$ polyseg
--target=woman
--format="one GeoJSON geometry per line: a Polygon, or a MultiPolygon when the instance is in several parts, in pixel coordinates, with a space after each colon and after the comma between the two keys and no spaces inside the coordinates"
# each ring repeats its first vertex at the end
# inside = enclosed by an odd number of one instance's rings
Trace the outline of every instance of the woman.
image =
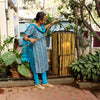
{"type": "Polygon", "coordinates": [[[44,24],[46,20],[46,14],[43,12],[38,12],[35,19],[35,23],[30,24],[26,30],[24,34],[23,46],[24,46],[31,42],[32,44],[26,47],[22,50],[22,61],[25,61],[30,63],[30,66],[34,76],[35,86],[41,89],[45,89],[45,87],[53,87],[53,85],[48,83],[47,78],[47,72],[49,68],[48,67],[48,61],[46,45],[45,34],[46,29],[47,29],[53,24],[58,21],[56,20],[55,20],[50,23],[46,25],[44,25],[44,24]],[[41,73],[42,79],[42,85],[40,85],[38,75],[40,73],[41,73]],[[43,38],[39,40],[38,38],[41,38],[42,36],[43,38]]]}

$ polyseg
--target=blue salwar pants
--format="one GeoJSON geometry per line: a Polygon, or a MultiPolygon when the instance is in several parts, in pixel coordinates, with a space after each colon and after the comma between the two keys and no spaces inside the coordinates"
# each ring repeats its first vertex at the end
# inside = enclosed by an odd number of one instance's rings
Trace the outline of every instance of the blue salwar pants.
{"type": "MultiPolygon", "coordinates": [[[[34,76],[34,80],[36,85],[40,84],[38,76],[38,73],[36,73],[35,68],[33,65],[32,67],[30,63],[30,66],[34,76]]],[[[47,72],[46,71],[43,73],[41,73],[42,79],[42,84],[47,84],[48,83],[47,78],[47,72]]]]}

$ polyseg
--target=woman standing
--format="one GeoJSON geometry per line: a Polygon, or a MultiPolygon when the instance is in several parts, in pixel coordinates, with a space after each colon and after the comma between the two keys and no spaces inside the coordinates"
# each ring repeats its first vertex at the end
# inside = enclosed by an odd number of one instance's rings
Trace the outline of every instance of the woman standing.
{"type": "Polygon", "coordinates": [[[44,24],[46,20],[46,14],[43,12],[38,12],[35,19],[35,23],[30,24],[26,30],[24,34],[23,46],[24,46],[31,42],[31,44],[23,49],[22,52],[22,61],[26,61],[26,62],[30,63],[30,66],[34,76],[35,86],[41,89],[45,89],[45,87],[53,87],[53,85],[48,83],[47,78],[47,72],[49,69],[48,65],[48,61],[47,50],[46,41],[45,37],[39,40],[37,39],[46,35],[45,34],[46,29],[47,29],[53,24],[58,21],[56,20],[55,20],[50,23],[46,25],[44,25],[44,24]],[[42,85],[40,85],[40,84],[38,76],[39,73],[41,73],[42,79],[42,85]]]}

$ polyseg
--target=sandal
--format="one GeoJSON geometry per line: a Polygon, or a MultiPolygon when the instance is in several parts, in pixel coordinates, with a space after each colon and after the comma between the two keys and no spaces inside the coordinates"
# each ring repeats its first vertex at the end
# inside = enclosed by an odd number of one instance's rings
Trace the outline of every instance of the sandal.
{"type": "Polygon", "coordinates": [[[46,84],[42,84],[44,88],[45,87],[54,87],[52,84],[48,83],[46,84]]]}
{"type": "Polygon", "coordinates": [[[45,89],[45,87],[39,84],[40,85],[36,85],[34,86],[40,89],[45,89]]]}

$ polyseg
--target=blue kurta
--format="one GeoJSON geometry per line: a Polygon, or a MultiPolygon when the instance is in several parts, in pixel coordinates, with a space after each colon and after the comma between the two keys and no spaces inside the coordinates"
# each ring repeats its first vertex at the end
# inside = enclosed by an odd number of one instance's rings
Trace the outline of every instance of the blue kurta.
{"type": "MultiPolygon", "coordinates": [[[[47,51],[46,40],[44,36],[42,39],[36,41],[35,43],[31,44],[23,49],[22,52],[22,61],[25,61],[31,64],[31,66],[35,67],[36,74],[37,73],[45,73],[43,72],[48,71],[49,67],[48,66],[48,60],[47,51]]],[[[29,38],[39,38],[45,35],[45,28],[43,24],[41,26],[41,30],[37,25],[33,23],[29,25],[24,34],[24,35],[27,34],[29,35],[29,38]]],[[[24,41],[23,39],[23,46],[24,46],[30,43],[30,41],[24,41]]]]}

